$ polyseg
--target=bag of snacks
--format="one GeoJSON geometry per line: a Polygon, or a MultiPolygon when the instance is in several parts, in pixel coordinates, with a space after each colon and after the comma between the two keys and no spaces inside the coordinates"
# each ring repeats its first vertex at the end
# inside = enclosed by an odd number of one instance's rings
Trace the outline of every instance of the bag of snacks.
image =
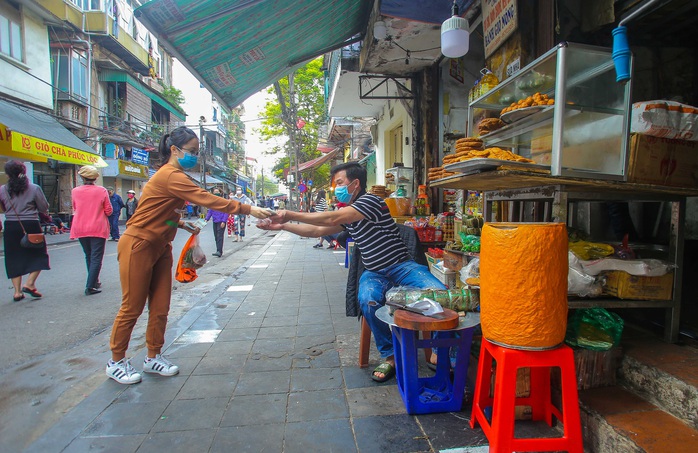
{"type": "Polygon", "coordinates": [[[204,252],[199,243],[198,235],[192,234],[182,249],[176,270],[175,279],[180,282],[185,283],[194,281],[198,276],[195,270],[201,267],[206,263],[206,257],[204,252]]]}

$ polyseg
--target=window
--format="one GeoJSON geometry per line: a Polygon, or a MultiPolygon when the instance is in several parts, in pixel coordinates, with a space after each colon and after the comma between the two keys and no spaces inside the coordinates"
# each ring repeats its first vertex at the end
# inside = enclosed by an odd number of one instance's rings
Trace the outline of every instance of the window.
{"type": "Polygon", "coordinates": [[[85,11],[103,11],[102,6],[102,0],[71,0],[71,2],[80,8],[85,11]]]}
{"type": "Polygon", "coordinates": [[[0,53],[11,57],[19,61],[23,61],[23,47],[22,38],[21,17],[18,10],[7,9],[3,8],[0,12],[0,53]]]}
{"type": "Polygon", "coordinates": [[[59,91],[58,97],[64,99],[72,99],[87,102],[89,88],[87,84],[88,74],[88,65],[86,53],[84,51],[76,49],[53,49],[53,84],[59,91]]]}

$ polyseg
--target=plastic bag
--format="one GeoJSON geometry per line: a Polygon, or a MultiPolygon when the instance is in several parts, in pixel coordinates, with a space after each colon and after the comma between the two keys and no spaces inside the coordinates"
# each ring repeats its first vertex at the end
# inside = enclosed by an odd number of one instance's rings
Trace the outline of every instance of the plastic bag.
{"type": "Polygon", "coordinates": [[[467,265],[463,267],[460,271],[460,278],[461,282],[474,286],[479,286],[479,258],[474,258],[469,261],[467,265]]]}
{"type": "Polygon", "coordinates": [[[569,250],[583,260],[590,260],[599,259],[613,254],[616,250],[611,245],[600,243],[596,243],[585,241],[578,241],[576,242],[570,242],[568,246],[569,250]]]}
{"type": "Polygon", "coordinates": [[[460,289],[443,290],[421,289],[405,286],[392,288],[386,292],[386,301],[406,305],[417,302],[425,298],[436,302],[444,308],[448,308],[457,311],[476,311],[479,307],[479,291],[464,288],[460,289]]]}
{"type": "Polygon", "coordinates": [[[207,261],[206,256],[202,248],[201,248],[198,235],[192,235],[192,238],[188,241],[189,247],[184,247],[183,252],[184,256],[182,260],[182,268],[187,269],[198,269],[204,266],[207,261]]]}
{"type": "Polygon", "coordinates": [[[194,235],[192,234],[184,246],[180,255],[176,270],[175,277],[176,280],[183,283],[193,282],[198,276],[195,270],[206,264],[206,258],[204,253],[199,244],[198,235],[194,235]],[[190,266],[198,266],[199,267],[187,267],[190,266]]]}
{"type": "Polygon", "coordinates": [[[595,277],[585,273],[579,260],[575,254],[571,250],[568,254],[569,269],[568,274],[568,294],[584,297],[590,296],[594,298],[602,294],[602,282],[598,282],[595,277]]]}
{"type": "Polygon", "coordinates": [[[602,308],[577,309],[568,324],[565,342],[570,345],[592,350],[601,351],[606,351],[619,344],[625,322],[616,314],[608,311],[602,308]]]}

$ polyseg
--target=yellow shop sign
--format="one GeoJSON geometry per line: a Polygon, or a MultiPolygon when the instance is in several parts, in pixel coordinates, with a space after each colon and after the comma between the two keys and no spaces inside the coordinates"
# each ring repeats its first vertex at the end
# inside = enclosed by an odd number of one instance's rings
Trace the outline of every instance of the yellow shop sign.
{"type": "Polygon", "coordinates": [[[108,165],[99,155],[90,153],[64,145],[37,138],[14,131],[11,135],[12,147],[12,151],[30,154],[41,157],[48,158],[67,163],[79,165],[92,165],[96,167],[107,167],[108,165]]]}
{"type": "Polygon", "coordinates": [[[47,158],[30,154],[29,153],[13,151],[12,147],[11,134],[10,130],[4,125],[0,123],[0,155],[13,158],[38,162],[47,162],[47,158]]]}
{"type": "Polygon", "coordinates": [[[118,168],[119,174],[138,178],[146,180],[150,177],[149,176],[148,167],[143,165],[136,164],[132,162],[120,160],[118,162],[118,168]]]}

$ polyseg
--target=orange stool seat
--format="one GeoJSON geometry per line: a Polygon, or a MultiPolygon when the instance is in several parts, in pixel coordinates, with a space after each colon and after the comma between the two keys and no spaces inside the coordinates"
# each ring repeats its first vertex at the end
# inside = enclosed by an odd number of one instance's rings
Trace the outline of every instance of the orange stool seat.
{"type": "Polygon", "coordinates": [[[565,345],[550,350],[536,351],[512,349],[496,345],[488,341],[483,337],[479,361],[470,426],[474,428],[477,424],[481,426],[490,444],[490,452],[535,451],[563,451],[583,453],[583,445],[574,358],[572,349],[565,345]],[[551,427],[553,414],[563,424],[564,432],[562,437],[540,438],[514,438],[515,406],[531,406],[533,420],[543,420],[551,427]],[[562,398],[562,412],[551,403],[551,390],[550,371],[551,367],[559,367],[561,372],[562,398]],[[530,396],[521,398],[516,396],[517,369],[531,367],[530,396]],[[493,393],[491,389],[493,361],[497,363],[493,393]]]}

